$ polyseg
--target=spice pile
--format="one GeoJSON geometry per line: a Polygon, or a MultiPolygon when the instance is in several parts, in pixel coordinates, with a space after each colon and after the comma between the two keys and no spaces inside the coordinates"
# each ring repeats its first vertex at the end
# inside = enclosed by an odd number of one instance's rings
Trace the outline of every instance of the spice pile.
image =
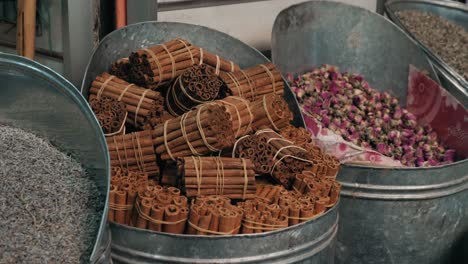
{"type": "Polygon", "coordinates": [[[0,125],[0,234],[2,238],[0,242],[0,263],[88,263],[96,237],[99,226],[105,198],[100,195],[94,183],[90,179],[79,163],[56,149],[47,142],[31,134],[19,129],[0,125]]]}
{"type": "Polygon", "coordinates": [[[107,137],[113,172],[111,183],[109,220],[122,224],[158,231],[181,234],[220,235],[263,232],[290,226],[317,217],[337,202],[340,187],[335,178],[339,168],[338,160],[322,153],[320,149],[311,143],[311,135],[305,130],[291,126],[292,113],[283,98],[284,84],[280,73],[274,64],[270,63],[257,65],[244,70],[232,62],[181,39],[176,39],[162,44],[133,52],[130,57],[121,59],[109,67],[114,76],[103,72],[93,83],[90,92],[91,96],[112,96],[118,102],[124,103],[130,117],[125,124],[132,133],[107,137]],[[295,177],[306,173],[312,178],[306,183],[312,186],[308,193],[293,189],[295,177]],[[257,175],[268,178],[268,185],[258,183],[257,175]],[[156,114],[141,110],[157,109],[156,114]],[[268,192],[271,188],[278,192],[268,192]],[[136,116],[142,119],[132,120],[136,116]]]}
{"type": "Polygon", "coordinates": [[[403,10],[395,13],[407,29],[412,33],[430,49],[456,71],[468,81],[468,32],[461,26],[457,25],[442,17],[428,12],[423,12],[411,10],[403,10]]]}
{"type": "Polygon", "coordinates": [[[370,148],[399,161],[404,165],[413,167],[432,166],[453,162],[455,158],[455,150],[445,148],[437,134],[431,127],[418,125],[415,115],[399,105],[398,99],[392,96],[387,92],[379,92],[371,88],[362,76],[345,73],[340,73],[336,67],[326,65],[299,76],[295,80],[291,80],[291,85],[305,114],[309,115],[321,122],[322,126],[331,130],[346,140],[364,148],[370,148]]]}

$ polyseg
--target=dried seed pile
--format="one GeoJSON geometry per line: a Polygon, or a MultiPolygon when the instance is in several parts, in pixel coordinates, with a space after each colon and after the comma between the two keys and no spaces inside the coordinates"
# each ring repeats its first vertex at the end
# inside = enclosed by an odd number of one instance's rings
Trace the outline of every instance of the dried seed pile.
{"type": "Polygon", "coordinates": [[[0,125],[0,237],[0,263],[88,263],[100,221],[100,217],[104,199],[98,193],[97,188],[77,161],[56,149],[47,142],[33,135],[22,130],[6,126],[0,125]]]}
{"type": "Polygon", "coordinates": [[[452,23],[449,21],[439,16],[430,13],[410,10],[397,12],[397,15],[405,26],[420,40],[436,54],[442,58],[446,63],[452,67],[468,81],[468,32],[462,27],[452,23]]]}

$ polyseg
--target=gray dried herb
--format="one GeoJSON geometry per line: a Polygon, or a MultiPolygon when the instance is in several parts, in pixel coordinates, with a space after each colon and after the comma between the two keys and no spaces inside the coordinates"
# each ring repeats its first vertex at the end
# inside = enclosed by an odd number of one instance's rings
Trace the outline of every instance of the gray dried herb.
{"type": "Polygon", "coordinates": [[[86,172],[78,162],[55,148],[47,142],[32,134],[19,129],[0,125],[0,237],[0,263],[88,263],[99,225],[104,202],[92,180],[88,177],[86,172]]]}
{"type": "Polygon", "coordinates": [[[467,80],[468,80],[468,32],[464,30],[464,28],[451,22],[450,21],[432,13],[409,10],[396,12],[396,14],[405,26],[411,32],[423,43],[457,72],[467,80]]]}

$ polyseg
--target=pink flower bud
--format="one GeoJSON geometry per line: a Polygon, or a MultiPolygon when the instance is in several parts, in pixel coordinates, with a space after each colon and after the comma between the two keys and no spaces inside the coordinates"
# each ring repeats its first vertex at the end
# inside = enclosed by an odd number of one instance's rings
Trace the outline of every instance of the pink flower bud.
{"type": "Polygon", "coordinates": [[[402,113],[401,109],[396,109],[393,115],[394,120],[395,119],[399,119],[398,120],[402,118],[402,113]]]}

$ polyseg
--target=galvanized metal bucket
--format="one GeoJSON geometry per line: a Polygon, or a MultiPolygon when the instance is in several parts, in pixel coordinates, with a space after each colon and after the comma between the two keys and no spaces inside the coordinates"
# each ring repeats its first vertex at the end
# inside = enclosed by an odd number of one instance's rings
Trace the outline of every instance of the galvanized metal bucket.
{"type": "MultiPolygon", "coordinates": [[[[389,169],[359,166],[342,166],[338,178],[342,185],[339,228],[336,260],[340,263],[440,263],[449,259],[457,241],[468,229],[468,161],[464,160],[449,165],[429,168],[409,168],[389,169]]],[[[301,73],[321,64],[329,64],[339,66],[339,70],[363,74],[373,88],[389,91],[397,96],[404,105],[408,80],[408,65],[412,64],[420,69],[427,70],[434,79],[436,74],[422,51],[404,32],[383,17],[360,8],[338,3],[321,1],[301,3],[284,10],[277,17],[273,28],[272,41],[272,57],[283,73],[301,73]]]]}
{"type": "MultiPolygon", "coordinates": [[[[0,79],[2,83],[0,90],[0,123],[24,129],[48,140],[63,151],[69,153],[84,165],[103,196],[107,194],[109,183],[110,163],[105,140],[100,127],[91,110],[84,99],[76,88],[62,77],[51,70],[33,61],[17,56],[0,53],[0,79]]],[[[107,221],[107,196],[102,213],[99,232],[97,233],[93,252],[90,258],[90,263],[110,263],[110,233],[107,221]]]]}
{"type": "Polygon", "coordinates": [[[225,236],[176,235],[139,229],[111,223],[112,237],[112,256],[114,263],[142,264],[147,263],[266,263],[270,264],[277,263],[307,263],[311,264],[334,263],[336,236],[338,225],[338,214],[337,205],[316,219],[278,231],[256,234],[225,236]]]}
{"type": "Polygon", "coordinates": [[[411,38],[417,42],[420,47],[424,50],[431,61],[436,67],[436,69],[440,74],[442,81],[447,83],[446,86],[452,86],[457,89],[466,96],[468,96],[468,80],[466,80],[458,73],[425,45],[412,33],[403,24],[396,14],[396,12],[406,10],[414,10],[433,13],[442,17],[464,28],[468,32],[468,5],[452,1],[428,0],[393,0],[385,3],[385,11],[389,18],[404,30],[411,38]]]}
{"type": "MultiPolygon", "coordinates": [[[[117,263],[270,263],[289,263],[293,262],[314,263],[333,263],[338,218],[337,205],[330,211],[314,220],[289,228],[279,231],[261,234],[226,236],[208,236],[176,235],[139,229],[112,223],[111,228],[113,236],[112,245],[112,258],[117,263]]],[[[158,44],[171,39],[180,37],[239,64],[244,68],[269,61],[262,54],[253,48],[230,36],[215,30],[200,26],[179,23],[159,22],[146,22],[129,26],[113,32],[104,39],[94,53],[89,64],[82,86],[82,93],[87,96],[89,86],[95,76],[108,69],[109,65],[115,60],[129,55],[131,51],[144,47],[158,44]]],[[[285,97],[295,114],[295,125],[303,126],[303,120],[294,95],[287,89],[285,97]]]]}

